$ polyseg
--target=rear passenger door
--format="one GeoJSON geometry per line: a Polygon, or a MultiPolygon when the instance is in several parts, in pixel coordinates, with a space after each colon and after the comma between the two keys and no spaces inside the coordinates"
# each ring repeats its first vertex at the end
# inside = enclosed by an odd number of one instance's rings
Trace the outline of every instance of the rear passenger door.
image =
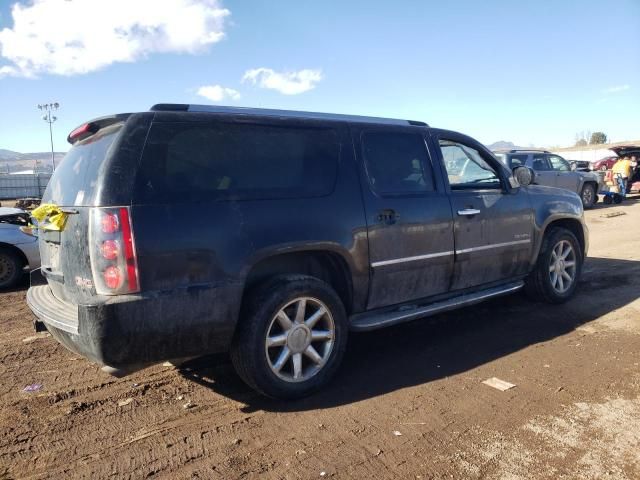
{"type": "Polygon", "coordinates": [[[496,159],[470,138],[453,132],[435,131],[433,141],[438,150],[447,179],[450,195],[454,221],[455,249],[455,263],[451,289],[455,291],[499,282],[523,275],[528,271],[532,248],[531,242],[533,226],[532,213],[527,193],[522,189],[510,189],[504,171],[496,159]]]}
{"type": "Polygon", "coordinates": [[[426,129],[418,127],[361,127],[353,126],[352,133],[361,171],[362,190],[367,221],[371,273],[368,303],[368,309],[396,304],[444,293],[448,291],[453,267],[453,232],[450,206],[441,176],[436,175],[425,139],[426,129]]]}

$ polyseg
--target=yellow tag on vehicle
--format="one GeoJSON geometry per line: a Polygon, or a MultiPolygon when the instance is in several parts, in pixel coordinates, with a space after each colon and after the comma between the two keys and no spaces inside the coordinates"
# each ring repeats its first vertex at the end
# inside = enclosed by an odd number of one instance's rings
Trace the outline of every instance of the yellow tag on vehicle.
{"type": "Polygon", "coordinates": [[[31,212],[31,215],[36,219],[43,230],[63,231],[67,220],[67,213],[61,211],[57,205],[53,204],[42,204],[31,212]],[[48,219],[48,222],[43,222],[48,219]]]}

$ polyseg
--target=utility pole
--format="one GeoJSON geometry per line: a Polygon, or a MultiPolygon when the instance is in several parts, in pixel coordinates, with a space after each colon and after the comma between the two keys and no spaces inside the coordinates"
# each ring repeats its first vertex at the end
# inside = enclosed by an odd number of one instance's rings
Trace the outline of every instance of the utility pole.
{"type": "Polygon", "coordinates": [[[52,103],[38,104],[37,107],[42,111],[46,111],[46,114],[41,118],[49,124],[50,137],[51,149],[51,158],[53,170],[55,171],[55,164],[54,149],[52,133],[52,124],[57,120],[56,116],[52,115],[52,111],[57,110],[60,106],[58,102],[52,103]]]}

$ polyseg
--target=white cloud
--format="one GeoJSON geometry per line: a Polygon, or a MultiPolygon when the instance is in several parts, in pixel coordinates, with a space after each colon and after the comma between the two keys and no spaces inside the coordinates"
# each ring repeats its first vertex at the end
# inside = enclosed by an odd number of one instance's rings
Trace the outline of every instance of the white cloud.
{"type": "Polygon", "coordinates": [[[620,85],[609,87],[603,90],[603,93],[616,93],[628,90],[631,88],[630,85],[626,84],[624,85],[620,85]]]}
{"type": "Polygon", "coordinates": [[[8,75],[30,77],[45,73],[60,75],[72,75],[89,73],[117,62],[132,62],[154,53],[197,53],[205,50],[207,46],[220,41],[224,36],[225,19],[230,15],[229,10],[222,8],[220,0],[32,0],[34,1],[14,4],[12,8],[13,27],[0,30],[0,61],[5,60],[5,65],[0,64],[0,78],[8,75]]]}
{"type": "Polygon", "coordinates": [[[262,88],[274,89],[283,94],[290,95],[296,95],[313,89],[319,81],[323,78],[321,70],[304,69],[296,72],[286,72],[280,73],[268,68],[257,68],[246,71],[241,82],[247,81],[262,88]]]}
{"type": "Polygon", "coordinates": [[[233,100],[237,100],[241,98],[241,96],[239,92],[233,89],[220,86],[221,85],[212,85],[208,86],[203,86],[199,88],[196,93],[200,96],[204,97],[212,101],[216,102],[224,100],[226,98],[233,100]]]}

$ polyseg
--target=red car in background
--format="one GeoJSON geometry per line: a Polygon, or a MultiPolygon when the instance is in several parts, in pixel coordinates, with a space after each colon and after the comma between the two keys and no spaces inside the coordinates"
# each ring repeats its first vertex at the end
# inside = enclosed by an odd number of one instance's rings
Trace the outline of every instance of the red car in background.
{"type": "Polygon", "coordinates": [[[637,159],[640,159],[640,145],[625,145],[621,146],[608,147],[609,149],[617,154],[616,156],[611,156],[605,157],[593,163],[592,169],[601,171],[610,170],[613,166],[620,158],[627,157],[636,156],[637,159]]]}
{"type": "Polygon", "coordinates": [[[598,170],[603,171],[610,170],[617,161],[619,157],[615,156],[609,156],[601,159],[593,163],[592,168],[594,170],[598,170]]]}

